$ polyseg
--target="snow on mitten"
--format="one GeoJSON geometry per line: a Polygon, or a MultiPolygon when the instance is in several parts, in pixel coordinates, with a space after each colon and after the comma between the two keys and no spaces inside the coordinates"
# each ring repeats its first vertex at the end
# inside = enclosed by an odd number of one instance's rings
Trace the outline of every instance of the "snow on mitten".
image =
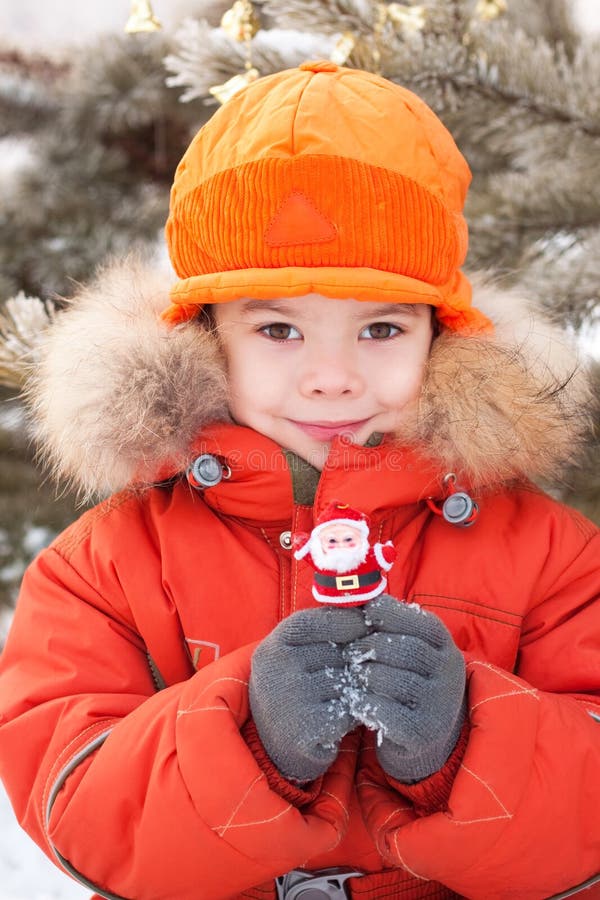
{"type": "Polygon", "coordinates": [[[258,645],[253,654],[249,691],[251,710],[262,742],[270,758],[285,777],[298,782],[311,781],[324,773],[336,757],[341,739],[359,723],[350,712],[345,692],[348,671],[343,651],[346,645],[366,635],[368,631],[362,611],[356,608],[337,609],[322,607],[299,611],[286,618],[258,645]]]}
{"type": "Polygon", "coordinates": [[[384,771],[399,781],[406,783],[419,781],[440,769],[453,751],[461,731],[465,715],[465,665],[463,657],[446,627],[437,616],[413,604],[403,603],[385,593],[370,602],[363,610],[371,633],[355,641],[346,651],[353,677],[358,679],[361,689],[353,692],[350,710],[364,725],[378,731],[377,755],[384,771]]]}

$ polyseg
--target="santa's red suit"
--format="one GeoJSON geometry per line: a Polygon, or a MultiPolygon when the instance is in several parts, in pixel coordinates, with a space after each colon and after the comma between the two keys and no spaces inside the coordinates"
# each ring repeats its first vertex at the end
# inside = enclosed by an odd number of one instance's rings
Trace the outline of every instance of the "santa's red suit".
{"type": "Polygon", "coordinates": [[[315,569],[313,581],[312,593],[317,601],[334,605],[361,605],[384,591],[387,585],[385,573],[391,568],[396,557],[396,551],[391,541],[369,545],[368,540],[369,527],[368,518],[361,512],[336,501],[329,505],[319,518],[316,526],[310,534],[301,534],[294,536],[295,559],[304,559],[315,569]],[[350,525],[360,531],[364,539],[364,551],[358,564],[353,553],[349,567],[343,570],[326,567],[317,563],[312,554],[317,552],[320,532],[330,524],[350,525]]]}

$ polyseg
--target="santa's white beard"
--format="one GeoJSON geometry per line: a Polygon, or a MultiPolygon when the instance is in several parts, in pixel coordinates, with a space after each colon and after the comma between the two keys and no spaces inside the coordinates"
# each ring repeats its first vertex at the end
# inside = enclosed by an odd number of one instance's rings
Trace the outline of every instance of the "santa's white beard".
{"type": "Polygon", "coordinates": [[[323,551],[319,537],[314,535],[309,541],[310,554],[316,566],[322,570],[330,570],[342,573],[354,570],[365,561],[369,551],[369,543],[366,538],[355,548],[337,548],[323,551]]]}

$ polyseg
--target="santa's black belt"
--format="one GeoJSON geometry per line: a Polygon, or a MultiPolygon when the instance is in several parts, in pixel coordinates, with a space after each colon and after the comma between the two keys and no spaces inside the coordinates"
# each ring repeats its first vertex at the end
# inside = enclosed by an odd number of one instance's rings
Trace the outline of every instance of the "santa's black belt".
{"type": "Polygon", "coordinates": [[[319,586],[341,590],[350,590],[375,584],[381,579],[381,573],[378,569],[361,575],[353,574],[333,576],[325,575],[318,572],[314,572],[314,580],[319,586]]]}

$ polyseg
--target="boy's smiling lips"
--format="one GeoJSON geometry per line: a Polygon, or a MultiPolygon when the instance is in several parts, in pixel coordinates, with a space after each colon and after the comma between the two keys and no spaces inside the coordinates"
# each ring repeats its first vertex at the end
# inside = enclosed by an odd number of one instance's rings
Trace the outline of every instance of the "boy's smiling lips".
{"type": "Polygon", "coordinates": [[[289,419],[290,422],[298,427],[308,435],[319,440],[331,440],[337,435],[350,433],[359,428],[369,421],[370,417],[360,420],[343,421],[337,422],[325,421],[305,422],[289,419]]]}

